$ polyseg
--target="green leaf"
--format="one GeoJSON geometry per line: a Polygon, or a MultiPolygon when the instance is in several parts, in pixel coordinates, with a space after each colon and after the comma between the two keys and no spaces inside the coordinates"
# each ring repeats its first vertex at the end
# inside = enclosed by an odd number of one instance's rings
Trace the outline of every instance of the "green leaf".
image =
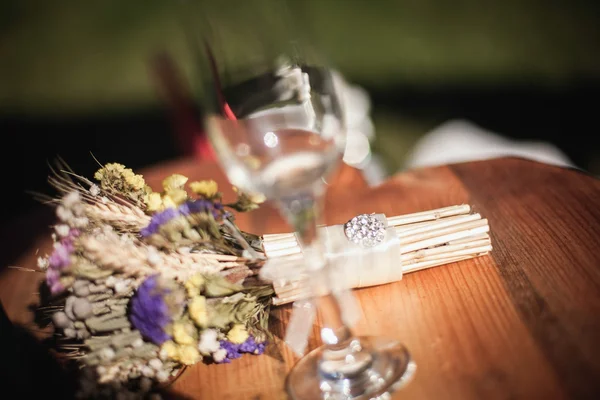
{"type": "Polygon", "coordinates": [[[219,275],[206,275],[205,278],[206,279],[205,284],[203,295],[207,297],[222,297],[230,295],[239,292],[244,289],[242,285],[235,284],[228,281],[223,277],[219,275]]]}

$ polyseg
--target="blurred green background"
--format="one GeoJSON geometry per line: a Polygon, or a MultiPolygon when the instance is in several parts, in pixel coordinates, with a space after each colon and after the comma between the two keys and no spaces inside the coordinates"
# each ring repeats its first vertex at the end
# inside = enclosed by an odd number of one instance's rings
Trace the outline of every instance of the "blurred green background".
{"type": "MultiPolygon", "coordinates": [[[[501,1],[445,0],[301,0],[289,2],[291,13],[348,81],[365,87],[372,99],[376,137],[373,147],[385,164],[388,174],[401,170],[412,145],[426,132],[450,118],[467,118],[488,129],[516,139],[542,139],[556,144],[582,168],[600,174],[600,151],[593,143],[600,78],[600,1],[512,0],[501,1]]],[[[165,51],[172,55],[188,78],[193,71],[181,24],[178,1],[156,0],[134,1],[3,0],[0,4],[0,128],[4,142],[3,166],[10,169],[9,183],[15,190],[9,213],[21,211],[33,204],[25,190],[46,190],[47,161],[60,154],[81,173],[90,174],[95,167],[89,151],[103,161],[119,161],[135,168],[176,157],[182,153],[173,136],[173,123],[148,66],[155,55],[165,51]]],[[[227,2],[234,9],[252,18],[253,0],[227,2]]]]}

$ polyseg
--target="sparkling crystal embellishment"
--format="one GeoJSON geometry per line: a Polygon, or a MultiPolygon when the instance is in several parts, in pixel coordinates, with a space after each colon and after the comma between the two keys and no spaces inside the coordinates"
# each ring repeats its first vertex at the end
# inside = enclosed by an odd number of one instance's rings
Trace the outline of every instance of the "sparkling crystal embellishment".
{"type": "Polygon", "coordinates": [[[344,226],[344,231],[347,238],[352,242],[363,247],[372,247],[380,243],[384,240],[386,230],[384,224],[376,216],[368,214],[361,214],[346,222],[344,226]]]}

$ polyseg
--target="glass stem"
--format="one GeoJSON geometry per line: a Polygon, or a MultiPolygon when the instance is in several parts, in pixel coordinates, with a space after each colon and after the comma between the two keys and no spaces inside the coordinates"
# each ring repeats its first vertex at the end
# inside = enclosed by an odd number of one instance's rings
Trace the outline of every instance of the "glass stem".
{"type": "Polygon", "coordinates": [[[356,339],[342,318],[342,312],[338,298],[332,290],[333,286],[330,268],[328,268],[324,244],[319,235],[318,226],[321,197],[313,195],[305,197],[298,197],[282,202],[282,207],[285,215],[294,228],[303,251],[312,293],[322,317],[323,325],[321,332],[321,338],[325,347],[325,352],[330,351],[337,353],[346,348],[356,339]]]}

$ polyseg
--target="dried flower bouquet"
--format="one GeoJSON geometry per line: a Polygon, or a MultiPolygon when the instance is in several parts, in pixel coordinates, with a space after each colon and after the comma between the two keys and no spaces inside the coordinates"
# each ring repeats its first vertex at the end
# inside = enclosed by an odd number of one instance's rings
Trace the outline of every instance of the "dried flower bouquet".
{"type": "Polygon", "coordinates": [[[48,180],[59,193],[56,197],[43,196],[43,200],[55,206],[57,219],[53,235],[54,245],[52,253],[38,260],[39,267],[45,272],[45,283],[51,295],[39,308],[49,314],[57,338],[58,350],[82,369],[79,396],[86,398],[113,397],[116,393],[134,398],[143,398],[162,382],[168,381],[184,366],[202,362],[227,363],[246,354],[263,354],[268,336],[268,315],[273,293],[272,287],[255,279],[260,263],[245,257],[248,243],[257,243],[258,237],[239,231],[229,210],[243,212],[255,209],[263,200],[238,191],[235,203],[224,204],[215,181],[190,182],[185,176],[174,174],[164,180],[162,192],[154,192],[145,182],[142,176],[118,163],[102,165],[92,181],[76,174],[60,161],[48,180]],[[246,240],[244,244],[236,240],[241,234],[246,240]]]}

